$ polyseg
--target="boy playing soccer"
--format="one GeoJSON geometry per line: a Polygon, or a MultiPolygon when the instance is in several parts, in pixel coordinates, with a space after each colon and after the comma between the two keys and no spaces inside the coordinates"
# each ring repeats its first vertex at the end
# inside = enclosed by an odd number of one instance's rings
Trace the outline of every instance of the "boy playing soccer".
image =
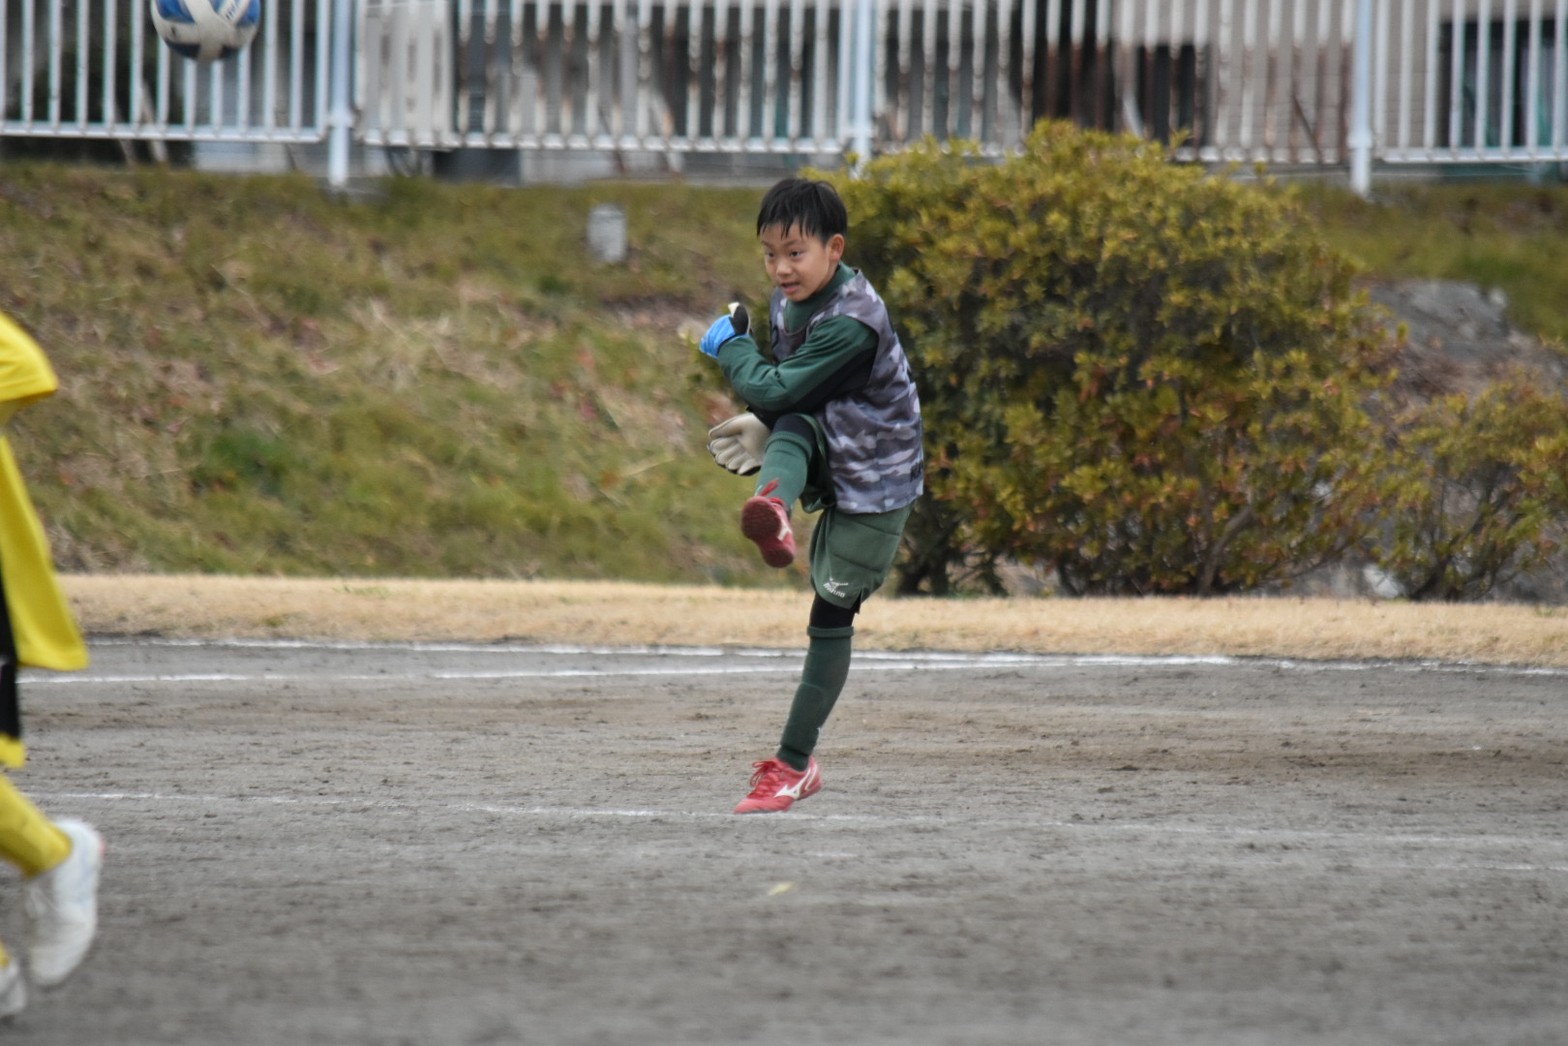
{"type": "Polygon", "coordinates": [[[741,528],[771,567],[788,567],[797,554],[789,516],[797,499],[806,512],[822,510],[808,552],[815,598],[810,611],[806,660],[775,757],[753,764],[752,790],[736,808],[735,813],[781,812],[821,789],[822,778],[814,753],[820,731],[845,684],[850,662],[854,619],[863,601],[881,586],[892,566],[912,505],[923,491],[923,437],[918,393],[885,305],[863,274],[841,263],[849,223],[842,199],[826,182],[787,177],[764,195],[756,225],[766,270],[775,287],[769,309],[772,360],[764,357],[750,334],[748,316],[740,306],[715,322],[700,341],[701,352],[717,360],[732,388],[751,411],[713,429],[709,451],[730,471],[758,475],[754,495],[741,507],[741,528]]]}

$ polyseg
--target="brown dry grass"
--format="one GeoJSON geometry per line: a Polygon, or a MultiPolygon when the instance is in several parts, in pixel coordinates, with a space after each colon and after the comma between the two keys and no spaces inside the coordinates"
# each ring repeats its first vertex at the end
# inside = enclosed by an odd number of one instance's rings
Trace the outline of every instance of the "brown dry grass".
{"type": "MultiPolygon", "coordinates": [[[[191,576],[67,575],[62,581],[89,634],[144,634],[196,638],[300,638],[381,641],[445,640],[599,644],[802,646],[808,598],[803,592],[585,582],[306,579],[191,576]]],[[[863,649],[1167,655],[1172,654],[1253,656],[1310,659],[1404,659],[1568,667],[1568,609],[1502,604],[1439,605],[1279,598],[1104,600],[1029,599],[899,600],[882,598],[869,603],[857,622],[857,645],[863,649]]]]}

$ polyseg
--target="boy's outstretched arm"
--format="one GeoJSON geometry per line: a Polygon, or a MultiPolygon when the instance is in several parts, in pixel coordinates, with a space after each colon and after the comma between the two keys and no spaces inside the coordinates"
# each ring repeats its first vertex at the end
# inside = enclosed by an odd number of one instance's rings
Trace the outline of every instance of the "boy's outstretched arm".
{"type": "Polygon", "coordinates": [[[847,316],[835,317],[817,325],[800,348],[785,361],[777,362],[762,356],[752,336],[744,306],[736,305],[710,327],[699,345],[704,353],[718,361],[735,393],[768,423],[787,412],[813,412],[828,400],[857,392],[867,384],[875,361],[878,344],[876,333],[867,325],[847,316]],[[744,329],[738,329],[735,310],[740,312],[744,329]]]}

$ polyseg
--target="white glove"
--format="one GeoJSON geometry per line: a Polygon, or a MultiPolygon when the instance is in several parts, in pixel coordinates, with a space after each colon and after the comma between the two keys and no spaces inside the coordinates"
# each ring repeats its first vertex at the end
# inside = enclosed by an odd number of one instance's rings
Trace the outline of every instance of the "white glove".
{"type": "Polygon", "coordinates": [[[748,412],[730,418],[709,430],[707,449],[720,466],[733,473],[744,476],[755,474],[760,470],[767,441],[772,432],[759,418],[748,412]]]}

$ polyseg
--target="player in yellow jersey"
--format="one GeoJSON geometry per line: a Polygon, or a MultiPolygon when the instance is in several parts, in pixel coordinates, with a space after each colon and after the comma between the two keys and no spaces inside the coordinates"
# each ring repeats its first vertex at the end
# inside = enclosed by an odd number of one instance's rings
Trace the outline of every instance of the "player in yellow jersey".
{"type": "MultiPolygon", "coordinates": [[[[7,771],[20,769],[25,761],[16,673],[23,666],[65,671],[84,668],[88,658],[79,630],[58,585],[44,532],[16,465],[4,427],[19,408],[54,393],[57,377],[33,338],[0,313],[0,593],[0,812],[0,855],[23,874],[23,906],[28,919],[27,973],[35,984],[49,987],[65,980],[84,959],[96,931],[98,878],[104,851],[103,840],[91,826],[77,820],[51,820],[13,785],[7,771]]],[[[28,994],[21,959],[0,945],[0,1018],[13,1016],[24,1008],[28,994]]]]}

